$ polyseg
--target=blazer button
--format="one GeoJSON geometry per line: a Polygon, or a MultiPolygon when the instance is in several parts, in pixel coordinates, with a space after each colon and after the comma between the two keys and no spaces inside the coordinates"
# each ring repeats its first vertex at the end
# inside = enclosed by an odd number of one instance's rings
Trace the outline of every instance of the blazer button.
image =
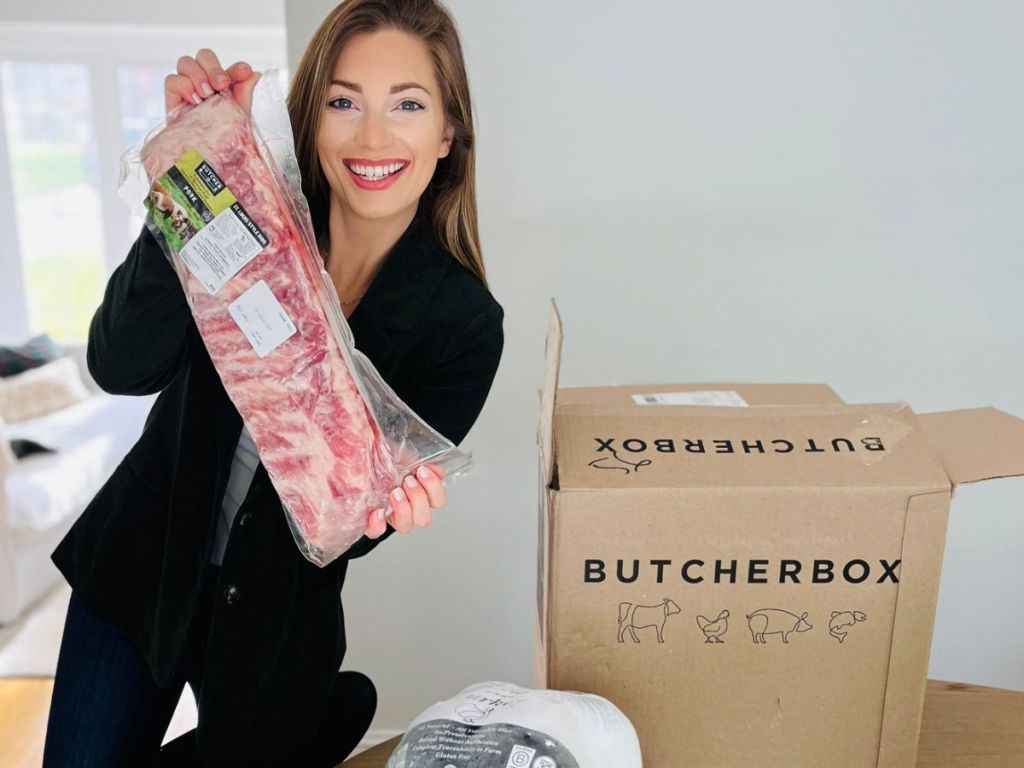
{"type": "Polygon", "coordinates": [[[237,586],[232,584],[227,587],[224,593],[224,598],[227,604],[235,604],[240,598],[240,591],[237,586]]]}
{"type": "Polygon", "coordinates": [[[239,526],[245,526],[251,517],[252,513],[249,511],[244,511],[241,515],[239,519],[239,526]]]}

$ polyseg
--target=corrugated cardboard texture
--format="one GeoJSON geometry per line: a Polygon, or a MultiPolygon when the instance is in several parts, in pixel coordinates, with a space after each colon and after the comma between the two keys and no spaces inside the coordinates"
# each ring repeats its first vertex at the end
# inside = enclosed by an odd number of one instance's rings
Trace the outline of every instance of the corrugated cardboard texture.
{"type": "Polygon", "coordinates": [[[749,405],[789,405],[815,403],[841,403],[845,402],[825,383],[768,383],[706,382],[696,383],[567,387],[558,390],[558,404],[635,404],[632,395],[644,395],[660,393],[714,391],[735,392],[749,405]]]}
{"type": "Polygon", "coordinates": [[[548,607],[549,588],[546,568],[549,561],[551,530],[549,523],[549,505],[551,493],[548,489],[551,483],[553,467],[553,441],[552,437],[553,417],[559,375],[562,338],[562,327],[556,304],[552,298],[550,302],[545,352],[545,364],[543,385],[540,394],[540,416],[537,435],[539,464],[538,471],[538,492],[537,587],[536,599],[537,611],[534,627],[534,685],[541,690],[548,687],[547,667],[548,607]]]}
{"type": "Polygon", "coordinates": [[[921,491],[949,490],[948,478],[923,439],[911,409],[904,404],[843,405],[731,408],[687,406],[600,406],[559,404],[555,410],[554,441],[559,488],[740,487],[825,486],[917,488],[921,491]]]}
{"type": "Polygon", "coordinates": [[[552,300],[538,431],[539,462],[538,573],[535,670],[537,687],[596,692],[612,700],[629,716],[640,736],[645,768],[914,768],[952,484],[1024,474],[1024,421],[991,407],[916,416],[906,403],[846,405],[824,384],[693,383],[557,389],[563,327],[552,300]],[[690,399],[715,405],[677,405],[690,399]]]}
{"type": "Polygon", "coordinates": [[[547,335],[546,340],[544,379],[540,397],[540,415],[537,438],[541,460],[542,477],[545,485],[549,484],[552,468],[552,422],[559,376],[562,335],[561,321],[553,298],[550,303],[547,335]]]}
{"type": "Polygon", "coordinates": [[[538,688],[547,688],[545,651],[547,640],[545,631],[546,597],[548,577],[546,571],[548,556],[546,544],[548,525],[548,513],[545,489],[543,481],[544,475],[543,459],[539,457],[538,468],[538,500],[537,559],[536,612],[534,624],[534,686],[538,688]]]}
{"type": "Polygon", "coordinates": [[[912,497],[908,504],[901,556],[900,580],[890,654],[878,759],[878,768],[914,768],[917,746],[945,542],[950,495],[946,492],[912,497]]]}
{"type": "MultiPolygon", "coordinates": [[[[613,700],[635,724],[643,746],[645,768],[712,767],[876,766],[883,704],[891,676],[889,653],[897,605],[908,497],[900,491],[852,489],[646,489],[633,491],[562,491],[556,495],[552,512],[550,683],[553,688],[592,691],[613,700]],[[833,581],[813,583],[814,561],[832,563],[833,581]],[[785,560],[792,578],[779,582],[785,560]]],[[[915,558],[917,581],[937,580],[935,557],[915,558]]]]}
{"type": "Polygon", "coordinates": [[[996,408],[989,407],[918,414],[918,419],[952,482],[956,485],[983,480],[1024,474],[1024,421],[996,408]]]}
{"type": "Polygon", "coordinates": [[[548,641],[550,579],[547,571],[550,560],[552,529],[550,522],[550,505],[554,492],[542,486],[539,490],[538,538],[537,543],[537,586],[536,601],[537,611],[534,629],[534,686],[539,689],[548,688],[548,641]]]}

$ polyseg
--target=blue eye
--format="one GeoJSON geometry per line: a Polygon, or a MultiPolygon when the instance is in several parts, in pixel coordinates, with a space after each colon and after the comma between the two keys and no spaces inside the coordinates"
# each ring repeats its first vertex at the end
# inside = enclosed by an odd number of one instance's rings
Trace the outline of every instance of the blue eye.
{"type": "MultiPolygon", "coordinates": [[[[418,111],[426,108],[415,100],[408,99],[402,101],[399,106],[400,111],[418,111]],[[413,108],[406,108],[406,105],[413,105],[413,108]]],[[[352,104],[351,100],[346,97],[339,97],[329,102],[329,106],[334,106],[338,109],[347,110],[351,108],[352,104]],[[338,105],[338,102],[346,102],[346,105],[338,105]]]]}

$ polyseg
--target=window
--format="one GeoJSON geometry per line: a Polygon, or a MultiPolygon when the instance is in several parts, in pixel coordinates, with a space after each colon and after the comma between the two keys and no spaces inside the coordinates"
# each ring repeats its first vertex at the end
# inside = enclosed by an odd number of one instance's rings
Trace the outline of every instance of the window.
{"type": "Polygon", "coordinates": [[[110,272],[121,262],[144,225],[117,194],[121,155],[164,119],[163,79],[175,70],[178,56],[210,46],[225,65],[245,59],[257,70],[278,69],[283,90],[286,82],[284,27],[192,27],[0,23],[0,212],[1,219],[15,223],[0,233],[0,305],[8,308],[0,314],[0,337],[21,340],[30,333],[47,332],[60,342],[83,342],[110,272]]]}
{"type": "MultiPolygon", "coordinates": [[[[164,119],[165,109],[163,86],[163,79],[171,70],[163,70],[152,65],[140,64],[131,64],[118,67],[118,85],[121,147],[130,148],[143,139],[151,129],[164,119]]],[[[127,217],[128,234],[134,240],[140,231],[144,220],[130,212],[127,217]]]]}
{"type": "Polygon", "coordinates": [[[30,327],[44,329],[57,339],[80,339],[86,336],[90,310],[95,308],[106,274],[103,255],[102,211],[89,72],[83,65],[4,61],[0,67],[7,146],[16,211],[18,247],[30,327]]]}

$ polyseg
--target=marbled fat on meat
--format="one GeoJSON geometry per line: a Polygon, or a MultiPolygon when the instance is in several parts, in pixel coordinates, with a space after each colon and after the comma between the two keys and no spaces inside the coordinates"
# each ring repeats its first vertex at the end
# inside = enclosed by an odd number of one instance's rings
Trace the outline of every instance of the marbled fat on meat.
{"type": "Polygon", "coordinates": [[[369,509],[386,503],[386,492],[396,473],[390,449],[360,393],[319,298],[321,258],[306,247],[280,189],[259,153],[248,119],[236,102],[227,97],[217,97],[182,113],[143,147],[142,158],[150,181],[162,175],[192,146],[217,173],[271,243],[213,296],[174,253],[174,260],[201,336],[227,392],[254,439],[260,458],[293,523],[292,528],[308,546],[307,557],[323,565],[345,550],[364,533],[369,509]],[[228,311],[228,306],[260,279],[266,282],[299,331],[261,360],[228,311]]]}

